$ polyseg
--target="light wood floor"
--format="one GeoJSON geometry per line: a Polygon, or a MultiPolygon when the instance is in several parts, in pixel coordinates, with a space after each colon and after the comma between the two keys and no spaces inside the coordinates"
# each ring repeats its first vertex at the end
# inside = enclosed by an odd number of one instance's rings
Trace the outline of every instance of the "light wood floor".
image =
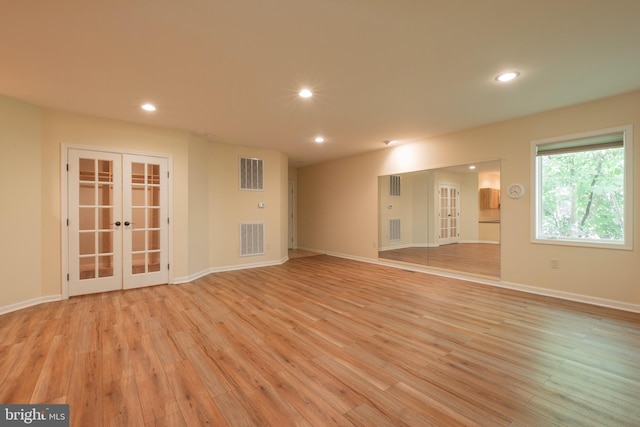
{"type": "Polygon", "coordinates": [[[500,278],[500,244],[474,243],[459,243],[428,248],[422,247],[412,247],[383,251],[379,252],[379,258],[422,265],[448,270],[500,278]]]}
{"type": "Polygon", "coordinates": [[[296,259],[279,266],[213,274],[188,284],[163,286],[77,297],[0,316],[0,403],[70,403],[72,426],[135,426],[268,425],[453,426],[462,425],[509,426],[640,426],[640,315],[519,293],[507,290],[321,255],[296,259]]]}

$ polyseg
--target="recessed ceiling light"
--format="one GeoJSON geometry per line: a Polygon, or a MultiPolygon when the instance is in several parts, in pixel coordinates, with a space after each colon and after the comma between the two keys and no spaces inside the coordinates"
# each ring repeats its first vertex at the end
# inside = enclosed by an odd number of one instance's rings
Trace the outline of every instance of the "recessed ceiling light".
{"type": "Polygon", "coordinates": [[[519,76],[520,73],[516,71],[509,71],[511,72],[507,72],[499,74],[495,79],[496,80],[500,82],[507,82],[512,80],[519,76]]]}
{"type": "Polygon", "coordinates": [[[469,169],[472,170],[476,169],[476,166],[475,165],[471,165],[470,164],[469,169]]]}
{"type": "Polygon", "coordinates": [[[397,143],[397,141],[393,140],[386,140],[382,142],[387,146],[393,145],[397,143]]]}
{"type": "Polygon", "coordinates": [[[305,88],[299,92],[299,96],[304,98],[308,98],[312,97],[313,93],[309,89],[305,88]]]}
{"type": "Polygon", "coordinates": [[[141,106],[141,108],[144,110],[150,112],[156,111],[156,107],[152,104],[150,103],[146,103],[141,106]]]}
{"type": "Polygon", "coordinates": [[[314,138],[314,141],[317,143],[323,143],[325,140],[325,138],[321,136],[318,136],[314,138]]]}

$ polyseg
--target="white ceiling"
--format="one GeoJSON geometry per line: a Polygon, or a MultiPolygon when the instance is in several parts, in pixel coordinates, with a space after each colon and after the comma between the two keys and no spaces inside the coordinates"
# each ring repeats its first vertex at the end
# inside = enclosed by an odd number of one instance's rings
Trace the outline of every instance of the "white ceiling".
{"type": "Polygon", "coordinates": [[[640,0],[231,0],[77,0],[0,0],[0,94],[45,107],[212,135],[211,140],[279,150],[289,156],[292,165],[305,165],[382,148],[384,140],[412,141],[638,89],[640,85],[640,0]],[[498,84],[493,77],[504,70],[519,70],[522,76],[510,84],[498,84]],[[316,96],[305,100],[296,95],[303,85],[312,89],[316,96]],[[150,115],[138,107],[146,101],[156,103],[158,111],[150,115]],[[312,141],[320,133],[328,140],[322,146],[312,141]]]}

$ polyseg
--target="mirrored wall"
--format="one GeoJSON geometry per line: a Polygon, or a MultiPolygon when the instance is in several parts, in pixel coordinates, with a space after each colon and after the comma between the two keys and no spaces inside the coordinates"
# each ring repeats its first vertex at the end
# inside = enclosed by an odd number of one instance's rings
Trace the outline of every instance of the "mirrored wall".
{"type": "Polygon", "coordinates": [[[414,264],[450,271],[493,278],[500,278],[500,161],[492,161],[378,177],[379,197],[379,242],[378,257],[387,261],[414,264]]]}

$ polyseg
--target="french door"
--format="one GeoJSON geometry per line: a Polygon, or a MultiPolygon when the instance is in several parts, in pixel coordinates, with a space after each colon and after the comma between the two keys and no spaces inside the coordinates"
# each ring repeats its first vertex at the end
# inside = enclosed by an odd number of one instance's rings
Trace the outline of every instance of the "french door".
{"type": "Polygon", "coordinates": [[[444,244],[457,243],[459,240],[459,222],[460,218],[459,205],[459,188],[457,185],[439,184],[439,244],[444,244]]]}
{"type": "Polygon", "coordinates": [[[167,158],[75,149],[68,149],[68,256],[69,268],[68,279],[70,296],[168,283],[168,162],[167,158]]]}

